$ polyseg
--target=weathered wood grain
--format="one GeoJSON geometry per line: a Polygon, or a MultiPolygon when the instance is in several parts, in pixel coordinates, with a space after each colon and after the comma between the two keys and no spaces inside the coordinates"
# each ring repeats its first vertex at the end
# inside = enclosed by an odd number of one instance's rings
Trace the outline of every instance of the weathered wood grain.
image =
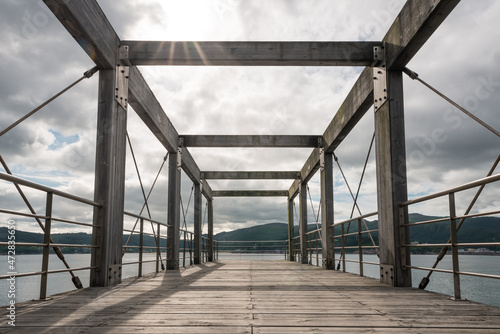
{"type": "MultiPolygon", "coordinates": [[[[89,288],[56,296],[52,300],[17,304],[16,330],[20,332],[48,333],[271,333],[493,333],[500,331],[500,308],[467,301],[455,301],[446,296],[411,288],[394,288],[381,284],[377,280],[334,271],[326,271],[319,268],[287,261],[226,261],[199,265],[180,270],[148,275],[138,279],[128,279],[114,288],[89,288]]],[[[0,332],[12,331],[5,322],[0,324],[0,332]]],[[[6,316],[6,309],[1,309],[0,316],[6,316]]]]}

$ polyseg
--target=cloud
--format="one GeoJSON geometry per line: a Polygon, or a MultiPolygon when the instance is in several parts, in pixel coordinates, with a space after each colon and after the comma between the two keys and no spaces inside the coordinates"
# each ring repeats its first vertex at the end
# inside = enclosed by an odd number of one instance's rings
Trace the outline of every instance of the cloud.
{"type": "MultiPolygon", "coordinates": [[[[278,67],[142,67],[141,71],[180,134],[283,134],[322,135],[360,73],[360,68],[278,67]]],[[[403,0],[381,1],[316,1],[313,6],[307,1],[292,0],[258,1],[228,0],[199,1],[103,1],[98,2],[122,39],[193,40],[293,40],[304,41],[381,40],[404,3],[403,0]]],[[[4,1],[0,7],[0,27],[4,33],[0,37],[0,106],[0,128],[4,128],[79,77],[94,64],[40,1],[4,1]]],[[[87,198],[93,198],[97,107],[97,73],[93,78],[85,80],[0,139],[0,153],[15,173],[87,198]]],[[[500,102],[500,46],[492,42],[500,39],[500,30],[497,20],[500,4],[492,0],[479,3],[463,1],[409,64],[421,77],[499,131],[498,106],[500,102]]],[[[404,77],[409,195],[414,197],[461,184],[484,176],[499,152],[499,139],[469,118],[456,111],[422,85],[404,77]]],[[[311,149],[211,149],[193,148],[189,150],[202,170],[300,170],[311,149]]],[[[271,222],[287,222],[286,201],[279,199],[215,199],[215,232],[271,222]]],[[[130,107],[128,113],[128,129],[145,189],[147,194],[167,152],[130,107]]],[[[335,152],[352,190],[356,191],[373,131],[373,109],[371,109],[335,152]]],[[[129,149],[127,156],[125,207],[127,211],[139,212],[143,203],[143,196],[129,149]]],[[[363,214],[376,210],[376,182],[375,153],[372,152],[358,200],[363,214]]],[[[351,196],[336,164],[334,165],[336,222],[350,217],[352,206],[351,196]]],[[[153,219],[166,220],[167,164],[165,164],[149,202],[153,219]]],[[[288,189],[291,181],[210,181],[212,189],[288,189]]],[[[91,210],[67,203],[57,211],[64,217],[90,222],[92,218],[91,210]]],[[[12,186],[2,183],[0,189],[1,202],[11,208],[26,210],[12,186]]],[[[414,209],[429,214],[446,214],[446,203],[431,203],[414,209]]],[[[491,185],[476,208],[492,209],[497,188],[491,185]]],[[[316,214],[320,197],[319,174],[309,182],[316,214]]],[[[183,203],[187,205],[192,183],[183,173],[182,190],[183,203]]],[[[30,191],[30,199],[43,211],[44,195],[30,191]]],[[[55,225],[59,231],[72,230],[69,226],[55,225]]],[[[457,199],[462,207],[467,205],[467,197],[457,199]]],[[[309,223],[315,222],[309,203],[309,223]]],[[[192,205],[186,220],[192,225],[192,205]]],[[[26,227],[35,228],[33,222],[26,220],[26,227]]]]}

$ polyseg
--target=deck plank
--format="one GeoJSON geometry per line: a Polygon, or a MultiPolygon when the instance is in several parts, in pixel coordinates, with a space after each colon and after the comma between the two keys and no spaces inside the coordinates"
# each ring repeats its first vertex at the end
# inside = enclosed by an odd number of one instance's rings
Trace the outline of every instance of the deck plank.
{"type": "MultiPolygon", "coordinates": [[[[500,332],[500,308],[467,301],[455,301],[446,296],[410,288],[393,288],[380,284],[377,280],[285,261],[225,261],[205,264],[136,279],[129,279],[114,288],[89,288],[55,296],[51,300],[20,303],[16,309],[16,327],[12,328],[5,322],[0,325],[0,333],[12,331],[46,333],[210,333],[447,333],[491,333],[500,332]]],[[[6,320],[6,311],[2,308],[0,315],[6,320]]]]}

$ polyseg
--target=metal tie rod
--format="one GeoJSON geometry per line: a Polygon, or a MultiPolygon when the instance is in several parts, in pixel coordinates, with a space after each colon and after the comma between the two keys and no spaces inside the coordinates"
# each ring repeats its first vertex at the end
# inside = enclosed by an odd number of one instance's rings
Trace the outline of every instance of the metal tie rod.
{"type": "Polygon", "coordinates": [[[28,118],[51,102],[70,89],[84,79],[91,77],[100,69],[96,66],[91,69],[85,72],[82,77],[77,80],[43,103],[21,118],[5,129],[0,133],[0,137],[2,136],[19,124],[28,118]]]}
{"type": "Polygon", "coordinates": [[[421,79],[419,77],[417,73],[405,67],[402,71],[406,74],[412,79],[418,81],[427,87],[441,97],[451,104],[470,117],[493,133],[500,138],[500,132],[499,132],[477,117],[455,102],[439,91],[421,79]]]}

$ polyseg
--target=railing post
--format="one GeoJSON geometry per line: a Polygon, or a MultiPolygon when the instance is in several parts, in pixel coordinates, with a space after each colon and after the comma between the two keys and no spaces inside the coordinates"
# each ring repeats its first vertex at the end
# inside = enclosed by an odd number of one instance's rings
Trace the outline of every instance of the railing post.
{"type": "Polygon", "coordinates": [[[289,256],[288,260],[290,261],[294,261],[293,256],[293,248],[294,228],[294,214],[293,216],[294,200],[289,198],[288,203],[288,250],[289,256]]]}
{"type": "Polygon", "coordinates": [[[139,260],[138,277],[142,277],[143,267],[143,248],[144,224],[144,220],[142,217],[140,220],[140,226],[139,245],[139,260]]]}
{"type": "MultiPolygon", "coordinates": [[[[214,249],[213,228],[213,200],[209,199],[208,201],[207,199],[208,205],[208,262],[213,262],[214,260],[214,249]]],[[[217,259],[218,261],[218,256],[217,259]]]]}
{"type": "Polygon", "coordinates": [[[299,225],[300,247],[300,260],[301,264],[308,264],[307,243],[307,182],[301,182],[300,185],[299,204],[300,218],[299,225]]]}
{"type": "MultiPolygon", "coordinates": [[[[193,265],[193,235],[194,234],[190,233],[190,265],[193,265]]],[[[198,265],[201,261],[199,260],[201,256],[201,247],[200,250],[200,257],[198,257],[198,265]]],[[[200,246],[199,242],[198,244],[198,248],[200,246]]]]}
{"type": "Polygon", "coordinates": [[[160,226],[161,226],[158,222],[157,224],[157,236],[155,236],[156,240],[157,240],[156,245],[157,245],[156,252],[156,265],[155,272],[158,273],[159,271],[159,264],[161,252],[160,241],[161,243],[160,230],[160,226]]]}
{"type": "Polygon", "coordinates": [[[315,243],[316,259],[316,266],[319,266],[319,241],[320,235],[318,230],[316,233],[315,239],[315,243]]]}
{"type": "Polygon", "coordinates": [[[450,192],[449,197],[450,224],[451,244],[452,256],[453,272],[454,294],[455,299],[460,300],[461,298],[460,274],[459,273],[459,260],[458,247],[457,245],[458,241],[457,232],[456,217],[455,194],[450,192]]]}
{"type": "Polygon", "coordinates": [[[361,219],[359,219],[357,220],[358,224],[358,243],[359,263],[359,274],[360,276],[364,276],[364,272],[363,255],[363,250],[362,245],[363,247],[361,228],[362,230],[362,223],[361,219]]]}
{"type": "Polygon", "coordinates": [[[47,191],[46,202],[45,225],[43,254],[42,261],[42,271],[40,289],[40,299],[42,300],[46,299],[48,278],[49,262],[51,231],[52,203],[53,205],[53,193],[47,191]]]}
{"type": "Polygon", "coordinates": [[[167,224],[168,224],[167,231],[167,241],[168,245],[167,252],[167,270],[174,270],[179,269],[179,258],[180,236],[180,201],[181,179],[181,162],[182,148],[179,148],[177,153],[171,153],[169,154],[168,203],[167,224]]]}
{"type": "Polygon", "coordinates": [[[405,267],[411,264],[410,253],[405,251],[402,246],[409,243],[408,227],[401,228],[408,222],[407,208],[401,216],[399,209],[399,204],[407,201],[407,185],[405,135],[403,86],[402,71],[386,69],[382,63],[381,67],[374,68],[375,124],[375,137],[378,211],[379,217],[379,230],[380,278],[381,282],[389,285],[401,287],[411,287],[412,283],[411,276],[411,269],[405,267]]]}
{"type": "Polygon", "coordinates": [[[202,261],[201,257],[202,249],[201,251],[202,245],[202,211],[203,206],[202,203],[203,199],[201,185],[196,183],[194,185],[194,264],[200,264],[202,261]]]}
{"type": "Polygon", "coordinates": [[[186,259],[186,231],[183,231],[183,267],[185,267],[186,259]]]}
{"type": "Polygon", "coordinates": [[[333,188],[334,184],[333,175],[333,153],[327,153],[321,148],[320,170],[321,172],[321,213],[322,235],[322,269],[335,269],[334,231],[331,226],[334,221],[334,199],[333,188]]]}
{"type": "Polygon", "coordinates": [[[341,224],[341,249],[342,267],[342,271],[345,272],[346,272],[346,268],[345,253],[345,243],[346,239],[345,234],[345,224],[341,224]]]}

